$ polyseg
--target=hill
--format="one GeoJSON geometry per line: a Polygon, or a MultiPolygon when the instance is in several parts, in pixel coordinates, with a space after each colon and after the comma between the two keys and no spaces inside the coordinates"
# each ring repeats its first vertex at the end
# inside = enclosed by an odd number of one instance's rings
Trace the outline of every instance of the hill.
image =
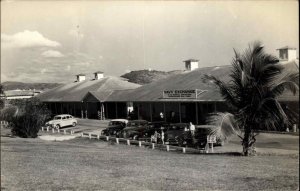
{"type": "Polygon", "coordinates": [[[19,82],[7,81],[2,83],[3,88],[5,91],[10,90],[14,90],[18,89],[25,90],[33,89],[40,90],[44,90],[51,89],[60,85],[62,84],[58,83],[27,83],[19,82]]]}
{"type": "Polygon", "coordinates": [[[139,70],[135,71],[132,71],[121,76],[122,77],[128,79],[129,82],[131,82],[143,85],[143,84],[147,84],[157,80],[165,78],[171,75],[178,74],[182,72],[181,70],[176,70],[167,72],[163,71],[149,70],[139,70]]]}

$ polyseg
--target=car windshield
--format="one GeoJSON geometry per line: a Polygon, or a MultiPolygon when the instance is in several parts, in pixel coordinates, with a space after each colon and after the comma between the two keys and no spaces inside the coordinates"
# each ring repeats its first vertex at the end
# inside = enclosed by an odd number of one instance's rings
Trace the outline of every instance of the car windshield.
{"type": "Polygon", "coordinates": [[[61,119],[61,117],[59,116],[55,116],[54,119],[57,120],[61,119]]]}
{"type": "Polygon", "coordinates": [[[111,125],[124,125],[124,122],[118,121],[112,121],[108,124],[111,125]]]}

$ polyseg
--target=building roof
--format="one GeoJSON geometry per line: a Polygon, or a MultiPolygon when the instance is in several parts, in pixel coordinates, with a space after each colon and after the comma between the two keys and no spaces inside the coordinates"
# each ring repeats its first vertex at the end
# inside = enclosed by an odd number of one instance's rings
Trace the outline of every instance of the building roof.
{"type": "MultiPolygon", "coordinates": [[[[224,101],[218,89],[211,81],[202,79],[206,73],[215,76],[224,81],[230,81],[229,73],[231,72],[231,65],[226,66],[221,66],[201,68],[171,76],[151,83],[132,90],[120,91],[115,91],[106,98],[106,101],[125,101],[148,102],[156,101],[167,102],[174,102],[178,101],[185,102],[196,102],[220,101],[224,101]],[[206,90],[195,98],[189,99],[191,98],[169,99],[163,98],[163,91],[166,90],[196,90],[194,89],[206,90]]],[[[289,72],[295,71],[299,71],[299,62],[294,60],[284,64],[283,65],[285,68],[283,75],[289,72]]],[[[285,92],[278,100],[285,101],[295,101],[299,100],[298,95],[293,95],[289,92],[285,92]]]]}
{"type": "Polygon", "coordinates": [[[76,76],[87,76],[85,74],[79,73],[81,74],[77,74],[76,76]]]}
{"type": "Polygon", "coordinates": [[[198,62],[200,60],[194,59],[190,59],[183,61],[184,62],[198,62]]]}
{"type": "Polygon", "coordinates": [[[296,48],[294,47],[289,46],[285,46],[277,49],[275,50],[288,49],[292,49],[296,50],[296,48]]]}
{"type": "MultiPolygon", "coordinates": [[[[88,92],[101,92],[98,98],[101,99],[111,93],[110,91],[115,90],[133,89],[139,87],[140,85],[132,83],[125,81],[120,78],[116,77],[107,76],[98,80],[86,80],[79,82],[75,82],[63,85],[47,91],[38,95],[37,98],[38,98],[42,101],[47,102],[78,102],[82,101],[85,96],[86,96],[88,92]]],[[[96,93],[91,93],[94,94],[96,93]]]]}
{"type": "Polygon", "coordinates": [[[94,71],[94,74],[98,74],[99,73],[103,74],[105,72],[100,71],[96,71],[95,73],[94,71]]]}

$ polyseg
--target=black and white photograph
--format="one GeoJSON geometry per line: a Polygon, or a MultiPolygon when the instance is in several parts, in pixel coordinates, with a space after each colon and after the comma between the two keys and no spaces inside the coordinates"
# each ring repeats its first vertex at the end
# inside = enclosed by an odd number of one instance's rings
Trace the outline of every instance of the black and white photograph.
{"type": "Polygon", "coordinates": [[[14,191],[103,190],[111,191],[124,190],[128,191],[161,190],[179,191],[184,190],[215,191],[232,190],[236,191],[247,190],[299,190],[299,0],[223,0],[166,1],[150,0],[133,1],[95,0],[1,0],[1,51],[0,86],[1,160],[1,190],[14,191]]]}

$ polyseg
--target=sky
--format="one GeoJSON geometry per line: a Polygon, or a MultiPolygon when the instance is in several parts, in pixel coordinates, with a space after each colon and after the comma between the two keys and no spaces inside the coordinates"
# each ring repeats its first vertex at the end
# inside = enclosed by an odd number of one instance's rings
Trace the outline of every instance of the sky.
{"type": "Polygon", "coordinates": [[[204,67],[224,65],[229,65],[234,55],[233,48],[241,52],[252,42],[258,40],[264,44],[266,52],[278,56],[276,49],[287,45],[297,48],[297,55],[299,48],[299,10],[297,1],[157,1],[36,1],[27,1],[1,0],[1,82],[8,81],[33,82],[54,82],[63,83],[74,82],[76,74],[83,73],[90,79],[95,71],[101,71],[108,76],[120,76],[130,71],[148,69],[167,71],[184,69],[183,61],[191,58],[199,60],[199,66],[204,67]]]}

